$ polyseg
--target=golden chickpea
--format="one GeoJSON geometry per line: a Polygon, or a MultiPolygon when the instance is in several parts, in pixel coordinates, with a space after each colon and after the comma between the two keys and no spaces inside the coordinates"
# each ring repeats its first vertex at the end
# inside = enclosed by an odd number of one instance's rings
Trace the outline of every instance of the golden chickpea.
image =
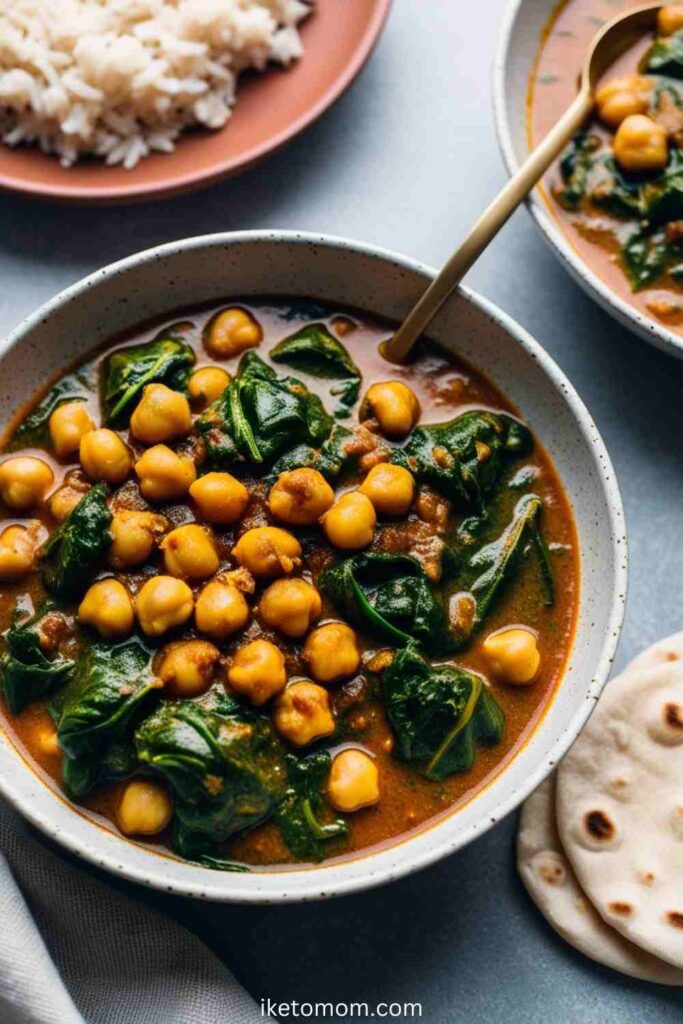
{"type": "Polygon", "coordinates": [[[672,35],[683,27],[683,7],[678,4],[673,4],[662,7],[658,13],[657,24],[657,31],[659,35],[666,36],[672,35]]]}
{"type": "Polygon", "coordinates": [[[152,445],[179,437],[189,432],[192,423],[189,403],[185,396],[161,383],[151,383],[144,388],[142,398],[130,417],[130,429],[131,435],[145,444],[152,445]]]}
{"type": "Polygon", "coordinates": [[[210,405],[223,393],[230,383],[231,377],[222,367],[208,366],[197,369],[191,376],[188,385],[188,392],[192,400],[204,406],[210,405]]]}
{"type": "Polygon", "coordinates": [[[59,488],[50,496],[48,504],[50,513],[55,520],[60,523],[67,519],[74,510],[84,496],[86,491],[68,484],[64,484],[59,488]]]}
{"type": "Polygon", "coordinates": [[[274,644],[264,639],[256,639],[237,650],[227,673],[228,683],[233,690],[246,698],[256,706],[261,706],[285,688],[287,679],[284,655],[274,644]]]}
{"type": "Polygon", "coordinates": [[[82,467],[89,479],[97,481],[101,480],[111,485],[121,484],[129,475],[132,465],[131,455],[127,447],[117,433],[107,428],[100,428],[88,432],[81,438],[79,454],[82,467]]]}
{"type": "Polygon", "coordinates": [[[189,493],[196,505],[199,516],[209,522],[222,525],[230,525],[241,518],[249,502],[249,494],[245,486],[228,472],[209,472],[198,479],[190,486],[189,493]]]}
{"type": "Polygon", "coordinates": [[[249,570],[255,578],[263,578],[289,574],[301,565],[301,547],[297,539],[287,531],[274,527],[257,527],[244,532],[231,552],[239,564],[249,570]]]}
{"type": "Polygon", "coordinates": [[[335,727],[335,722],[330,706],[328,693],[324,688],[308,680],[301,680],[291,684],[281,693],[276,702],[273,721],[276,729],[284,738],[294,745],[304,747],[319,738],[333,734],[335,727]]]}
{"type": "Polygon", "coordinates": [[[168,501],[178,499],[185,495],[196,478],[196,471],[194,463],[189,457],[180,456],[165,445],[160,444],[148,449],[135,464],[135,472],[138,478],[141,494],[149,501],[168,501]]]}
{"type": "Polygon", "coordinates": [[[338,754],[333,761],[327,786],[328,798],[335,809],[347,813],[351,813],[371,805],[378,803],[380,796],[378,771],[375,761],[367,754],[357,749],[347,749],[338,754]]]}
{"type": "Polygon", "coordinates": [[[645,115],[637,114],[628,117],[622,122],[616,133],[613,146],[615,159],[622,169],[632,172],[643,172],[661,170],[668,164],[668,140],[665,128],[645,115]]]}
{"type": "Polygon", "coordinates": [[[263,334],[261,327],[257,322],[246,310],[239,307],[231,307],[220,312],[212,318],[208,326],[205,337],[205,348],[213,358],[228,359],[238,355],[247,350],[258,346],[262,340],[263,334]]]}
{"type": "Polygon", "coordinates": [[[259,604],[259,616],[266,626],[278,630],[288,637],[301,637],[307,632],[311,625],[321,615],[322,603],[318,592],[310,583],[298,578],[277,580],[264,591],[259,604]]]}
{"type": "Polygon", "coordinates": [[[59,742],[57,730],[53,725],[47,725],[38,731],[37,736],[37,744],[40,751],[44,754],[51,757],[57,757],[61,755],[62,751],[59,742]]]}
{"type": "Polygon", "coordinates": [[[361,549],[369,545],[373,539],[376,517],[374,506],[368,497],[359,491],[354,491],[343,495],[322,518],[321,523],[324,531],[331,544],[343,550],[354,550],[361,549]]]}
{"type": "Polygon", "coordinates": [[[204,579],[215,574],[219,565],[219,558],[213,537],[207,528],[195,524],[186,524],[173,530],[165,537],[160,546],[163,552],[166,570],[170,575],[194,579],[204,579]]]}
{"type": "Polygon", "coordinates": [[[225,579],[218,578],[209,582],[198,595],[195,613],[195,621],[198,630],[217,640],[222,640],[246,626],[250,617],[250,609],[243,593],[232,583],[225,579]]]}
{"type": "Polygon", "coordinates": [[[36,546],[36,539],[32,531],[23,526],[14,525],[6,528],[0,536],[0,581],[7,582],[20,579],[30,573],[34,566],[36,546]]]}
{"type": "Polygon", "coordinates": [[[71,401],[58,406],[52,413],[49,419],[49,429],[52,446],[58,458],[65,458],[79,450],[82,437],[87,433],[93,430],[95,426],[83,401],[71,401]]]}
{"type": "Polygon", "coordinates": [[[169,527],[168,519],[153,512],[121,509],[115,513],[110,528],[112,543],[109,553],[110,564],[115,568],[120,569],[142,564],[149,559],[156,544],[169,527]]]}
{"type": "Polygon", "coordinates": [[[119,800],[116,815],[119,828],[125,835],[154,835],[163,831],[170,822],[173,812],[173,801],[167,790],[159,783],[145,779],[132,779],[125,784],[119,800]]]}
{"type": "Polygon", "coordinates": [[[25,511],[39,504],[54,481],[54,475],[48,464],[41,459],[31,456],[16,456],[8,459],[0,464],[0,495],[4,503],[13,510],[25,511]]]}
{"type": "Polygon", "coordinates": [[[112,577],[93,583],[86,593],[78,609],[78,621],[82,624],[92,626],[104,639],[112,641],[125,638],[132,633],[134,625],[134,611],[132,599],[122,583],[112,577]]]}
{"type": "Polygon", "coordinates": [[[220,653],[214,645],[204,640],[191,640],[171,643],[161,651],[156,671],[168,692],[175,698],[193,698],[199,696],[208,690],[213,680],[220,653]]]}
{"type": "Polygon", "coordinates": [[[379,425],[381,431],[388,437],[398,439],[405,437],[419,421],[420,407],[417,397],[408,385],[400,381],[393,380],[373,384],[368,390],[363,405],[368,405],[379,425]]]}
{"type": "Polygon", "coordinates": [[[331,622],[318,627],[310,633],[303,648],[302,655],[307,664],[312,675],[319,683],[330,683],[339,679],[355,675],[359,669],[361,659],[354,631],[346,624],[339,622],[331,622]]]}
{"type": "Polygon", "coordinates": [[[321,473],[311,468],[301,468],[281,473],[269,494],[268,501],[270,510],[275,518],[292,525],[307,526],[315,524],[334,502],[334,492],[321,473]]]}
{"type": "Polygon", "coordinates": [[[407,514],[412,504],[415,491],[415,481],[408,469],[388,463],[379,463],[370,470],[359,488],[360,492],[368,497],[378,514],[388,516],[402,516],[407,514]]]}
{"type": "Polygon", "coordinates": [[[192,616],[194,601],[192,592],[186,583],[172,576],[160,575],[146,581],[136,596],[135,606],[140,626],[146,635],[155,637],[183,624],[192,616]]]}
{"type": "Polygon", "coordinates": [[[522,628],[508,628],[489,635],[482,644],[482,651],[494,674],[502,680],[513,685],[527,685],[536,678],[540,665],[540,655],[535,634],[530,630],[522,628]]]}
{"type": "Polygon", "coordinates": [[[641,76],[628,76],[613,79],[600,88],[596,94],[596,100],[598,116],[610,128],[615,129],[629,116],[636,114],[645,114],[649,109],[651,98],[652,80],[641,76]]]}

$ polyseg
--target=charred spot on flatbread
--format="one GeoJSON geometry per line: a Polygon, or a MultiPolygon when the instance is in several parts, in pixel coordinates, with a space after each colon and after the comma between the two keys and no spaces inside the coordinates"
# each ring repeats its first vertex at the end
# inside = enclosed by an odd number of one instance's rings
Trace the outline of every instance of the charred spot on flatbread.
{"type": "Polygon", "coordinates": [[[612,840],[616,832],[616,828],[614,824],[604,811],[597,809],[588,812],[584,818],[584,825],[587,833],[594,839],[601,841],[607,841],[612,840]]]}

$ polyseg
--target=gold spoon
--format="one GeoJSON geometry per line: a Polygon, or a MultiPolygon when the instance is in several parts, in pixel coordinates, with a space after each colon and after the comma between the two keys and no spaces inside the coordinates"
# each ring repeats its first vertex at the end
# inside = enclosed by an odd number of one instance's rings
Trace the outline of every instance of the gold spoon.
{"type": "Polygon", "coordinates": [[[392,337],[383,346],[384,357],[396,363],[404,362],[416,342],[476,260],[593,111],[595,86],[614,61],[655,26],[658,13],[665,3],[650,4],[614,18],[599,31],[591,42],[581,74],[579,91],[577,97],[542,142],[530,155],[473,227],[459,248],[452,256],[392,337]]]}

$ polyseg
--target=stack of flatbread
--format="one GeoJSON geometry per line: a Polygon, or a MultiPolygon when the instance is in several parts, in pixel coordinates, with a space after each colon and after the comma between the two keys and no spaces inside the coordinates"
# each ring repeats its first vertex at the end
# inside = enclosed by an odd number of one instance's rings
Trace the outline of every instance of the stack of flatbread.
{"type": "Polygon", "coordinates": [[[597,961],[633,977],[669,985],[683,985],[683,636],[682,632],[646,650],[606,687],[592,718],[555,774],[526,801],[521,817],[517,851],[519,872],[534,902],[555,930],[577,949],[597,961]]]}

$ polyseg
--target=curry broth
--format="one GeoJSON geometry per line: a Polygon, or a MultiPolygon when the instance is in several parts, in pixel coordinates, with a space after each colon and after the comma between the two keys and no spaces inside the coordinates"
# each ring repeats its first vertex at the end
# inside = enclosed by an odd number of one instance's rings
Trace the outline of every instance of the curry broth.
{"type": "MultiPolygon", "coordinates": [[[[530,149],[538,145],[576,97],[578,78],[588,46],[600,26],[619,14],[642,5],[642,0],[564,0],[558,7],[543,36],[537,62],[530,78],[528,100],[528,133],[530,149]]],[[[619,260],[619,244],[613,233],[618,222],[606,212],[601,215],[564,209],[553,197],[552,190],[562,182],[559,168],[556,164],[546,176],[540,190],[550,211],[577,252],[609,289],[642,314],[656,319],[678,334],[683,334],[683,289],[670,280],[633,292],[619,260]]],[[[617,60],[606,75],[604,80],[637,74],[639,63],[651,44],[651,38],[645,38],[617,60]]],[[[590,132],[603,139],[612,135],[594,118],[590,124],[590,132]]]]}
{"type": "MultiPolygon", "coordinates": [[[[570,650],[579,602],[578,545],[569,503],[547,454],[536,442],[534,451],[520,463],[530,468],[534,490],[544,501],[542,528],[553,555],[557,597],[552,608],[539,603],[537,569],[529,563],[488,614],[481,636],[508,625],[521,624],[536,630],[542,665],[538,677],[531,686],[509,686],[495,681],[480,651],[477,637],[452,660],[484,675],[507,718],[502,742],[492,748],[480,747],[472,771],[432,783],[390,753],[391,730],[371,681],[362,676],[329,687],[334,710],[348,719],[350,734],[332,753],[348,745],[370,750],[379,768],[381,796],[378,804],[348,816],[349,838],[340,856],[346,857],[402,837],[462,805],[499,773],[525,741],[545,711],[562,676],[570,650]]],[[[362,313],[343,311],[323,317],[347,347],[363,374],[361,395],[377,380],[406,379],[422,405],[421,423],[444,421],[474,405],[517,415],[513,407],[485,377],[461,361],[433,347],[425,348],[409,367],[395,367],[383,360],[377,346],[390,334],[386,325],[362,313]]],[[[61,757],[41,751],[37,737],[51,720],[43,702],[35,702],[13,717],[3,705],[1,720],[29,761],[59,790],[61,757]]],[[[225,853],[236,861],[265,868],[295,864],[274,824],[267,822],[228,842],[225,853]]],[[[309,320],[323,319],[318,308],[297,322],[283,317],[284,306],[272,300],[240,304],[259,320],[265,335],[258,354],[265,357],[272,346],[309,320]]],[[[237,640],[221,643],[221,652],[228,655],[246,639],[264,636],[277,642],[286,652],[289,680],[307,675],[299,656],[301,644],[266,631],[254,619],[237,640]]],[[[28,592],[35,606],[46,594],[35,573],[28,580],[0,587],[0,630],[8,628],[16,598],[28,592]]],[[[98,822],[115,830],[115,810],[121,783],[87,797],[80,806],[98,822]]],[[[196,328],[186,339],[196,351],[198,366],[216,364],[201,347],[202,329],[220,306],[175,316],[175,320],[189,315],[196,328]]],[[[266,490],[255,482],[251,502],[236,531],[273,522],[265,502],[266,490]]],[[[320,571],[336,557],[323,538],[308,551],[304,542],[304,576],[315,582],[320,571]]],[[[151,340],[161,324],[107,343],[99,352],[100,359],[114,347],[151,340]]],[[[55,472],[55,487],[78,462],[58,463],[49,451],[36,451],[55,472]]],[[[295,374],[322,397],[329,409],[329,385],[296,369],[295,374]]],[[[231,548],[236,528],[220,529],[216,536],[222,556],[231,548]]],[[[145,577],[145,572],[129,571],[118,574],[134,594],[145,577]]],[[[193,520],[191,509],[180,505],[174,515],[163,509],[174,525],[193,520]]],[[[378,650],[384,645],[358,632],[361,651],[378,650]]],[[[5,439],[41,397],[47,388],[13,419],[5,439]]],[[[46,508],[39,514],[46,534],[56,527],[46,508]]],[[[511,512],[520,495],[510,488],[505,513],[511,512]]],[[[326,600],[320,621],[339,617],[326,600]]],[[[99,423],[97,395],[91,396],[92,416],[99,423]]],[[[19,521],[2,508],[4,523],[19,521]]],[[[165,846],[169,837],[163,834],[151,841],[165,846]]],[[[401,536],[387,539],[389,548],[401,543],[401,536]]],[[[181,637],[198,635],[191,630],[181,629],[181,637]]],[[[238,359],[223,364],[231,373],[238,359]]],[[[355,408],[349,423],[358,416],[355,408]]]]}

